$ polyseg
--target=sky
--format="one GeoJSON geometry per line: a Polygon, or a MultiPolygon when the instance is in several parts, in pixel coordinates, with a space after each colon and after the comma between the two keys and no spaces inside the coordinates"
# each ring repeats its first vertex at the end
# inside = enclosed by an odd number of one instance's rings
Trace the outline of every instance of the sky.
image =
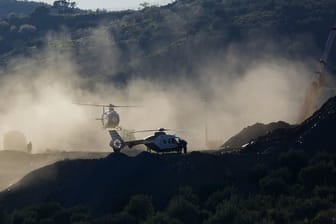
{"type": "MultiPolygon", "coordinates": [[[[77,4],[79,8],[86,9],[92,9],[94,10],[98,8],[101,9],[116,10],[131,9],[135,9],[139,8],[139,5],[144,2],[147,2],[151,4],[162,5],[167,4],[173,1],[174,0],[93,0],[74,0],[77,4]]],[[[39,0],[51,4],[55,1],[53,0],[39,0]]]]}

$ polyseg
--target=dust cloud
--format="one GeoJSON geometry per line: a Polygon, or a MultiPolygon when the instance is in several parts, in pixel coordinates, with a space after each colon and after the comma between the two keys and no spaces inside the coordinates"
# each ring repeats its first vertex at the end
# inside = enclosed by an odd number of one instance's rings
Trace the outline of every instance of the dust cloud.
{"type": "MultiPolygon", "coordinates": [[[[33,143],[33,153],[42,152],[48,149],[66,151],[111,151],[108,145],[110,138],[108,134],[95,119],[100,117],[101,112],[100,108],[80,107],[73,102],[90,103],[112,103],[118,105],[140,105],[142,107],[117,110],[121,118],[121,126],[125,129],[134,130],[153,129],[162,127],[181,130],[175,133],[189,141],[189,149],[205,149],[205,126],[207,126],[209,139],[223,142],[246,126],[258,122],[266,123],[281,120],[294,123],[303,100],[303,94],[310,80],[311,71],[304,61],[291,61],[278,55],[266,58],[247,57],[250,61],[243,70],[236,69],[235,64],[243,64],[246,56],[239,52],[226,52],[222,58],[206,62],[199,74],[193,74],[194,79],[186,78],[185,74],[177,75],[176,81],[168,83],[158,80],[153,80],[139,77],[128,81],[127,85],[121,87],[113,83],[104,83],[94,79],[80,76],[80,64],[74,63],[72,50],[56,50],[50,47],[30,58],[19,58],[12,60],[8,69],[2,71],[0,82],[0,137],[9,131],[16,130],[23,132],[28,140],[33,143]]],[[[112,43],[114,38],[99,28],[91,34],[88,44],[93,46],[97,66],[104,70],[120,69],[117,60],[120,51],[112,43]]],[[[46,39],[51,43],[59,42],[59,36],[50,36],[46,39]]],[[[139,134],[137,138],[146,137],[139,134]]]]}

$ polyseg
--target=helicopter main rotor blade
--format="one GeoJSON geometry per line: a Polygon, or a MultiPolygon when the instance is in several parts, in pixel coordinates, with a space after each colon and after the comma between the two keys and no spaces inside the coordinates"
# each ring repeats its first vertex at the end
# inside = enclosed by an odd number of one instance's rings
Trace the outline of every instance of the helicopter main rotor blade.
{"type": "Polygon", "coordinates": [[[137,105],[135,106],[125,106],[113,105],[113,107],[120,108],[131,108],[142,107],[137,105]]]}
{"type": "Polygon", "coordinates": [[[145,130],[134,131],[130,133],[138,133],[153,132],[164,132],[168,131],[181,132],[191,132],[190,130],[176,129],[172,129],[161,128],[157,129],[145,130]]]}
{"type": "Polygon", "coordinates": [[[82,106],[86,106],[99,107],[107,107],[122,108],[130,108],[141,107],[139,106],[123,106],[119,105],[107,104],[94,104],[78,103],[74,103],[74,104],[82,106]]]}
{"type": "Polygon", "coordinates": [[[170,131],[174,131],[174,129],[170,129],[160,128],[159,129],[155,129],[145,130],[135,131],[131,133],[137,133],[152,132],[159,132],[170,131]]]}
{"type": "Polygon", "coordinates": [[[85,106],[100,107],[107,107],[110,105],[98,104],[92,104],[78,103],[73,103],[76,105],[85,106]]]}
{"type": "Polygon", "coordinates": [[[134,131],[130,133],[141,133],[150,132],[159,131],[156,129],[152,129],[154,130],[146,130],[134,131]]]}

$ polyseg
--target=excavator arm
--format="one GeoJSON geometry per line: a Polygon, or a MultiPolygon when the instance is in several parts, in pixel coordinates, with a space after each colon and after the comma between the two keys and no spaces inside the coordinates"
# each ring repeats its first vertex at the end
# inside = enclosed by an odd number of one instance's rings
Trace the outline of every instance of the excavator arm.
{"type": "Polygon", "coordinates": [[[320,59],[320,66],[317,75],[311,83],[306,91],[305,96],[304,103],[301,110],[299,114],[298,120],[299,124],[309,117],[314,113],[317,107],[319,98],[320,98],[321,90],[324,85],[325,81],[325,71],[328,61],[329,55],[333,45],[336,35],[336,23],[332,28],[329,34],[328,40],[327,40],[324,51],[321,58],[320,59]]]}
{"type": "Polygon", "coordinates": [[[320,60],[322,68],[321,66],[321,71],[322,73],[324,69],[327,64],[330,52],[334,42],[336,35],[336,23],[332,28],[329,35],[328,39],[325,46],[325,49],[322,56],[320,60]]]}

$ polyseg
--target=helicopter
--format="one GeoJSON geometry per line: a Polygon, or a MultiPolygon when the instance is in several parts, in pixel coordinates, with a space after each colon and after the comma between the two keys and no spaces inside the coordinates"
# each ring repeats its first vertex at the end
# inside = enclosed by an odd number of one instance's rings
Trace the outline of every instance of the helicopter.
{"type": "Polygon", "coordinates": [[[103,109],[102,112],[101,118],[97,118],[96,120],[101,121],[103,128],[107,129],[118,128],[120,122],[120,118],[119,114],[115,111],[115,108],[125,108],[138,107],[136,106],[122,106],[110,104],[92,104],[74,103],[77,105],[83,106],[100,107],[103,109]]]}
{"type": "Polygon", "coordinates": [[[112,140],[110,141],[110,145],[114,151],[114,152],[118,153],[125,147],[131,148],[134,146],[143,144],[147,147],[147,151],[150,152],[154,151],[158,153],[167,153],[172,152],[183,153],[187,154],[187,141],[181,138],[174,135],[167,134],[166,131],[172,131],[169,129],[161,128],[157,130],[151,130],[137,131],[132,133],[146,132],[150,132],[154,131],[154,135],[153,135],[141,140],[128,141],[124,141],[118,133],[117,130],[110,130],[109,132],[111,136],[112,140]]]}

